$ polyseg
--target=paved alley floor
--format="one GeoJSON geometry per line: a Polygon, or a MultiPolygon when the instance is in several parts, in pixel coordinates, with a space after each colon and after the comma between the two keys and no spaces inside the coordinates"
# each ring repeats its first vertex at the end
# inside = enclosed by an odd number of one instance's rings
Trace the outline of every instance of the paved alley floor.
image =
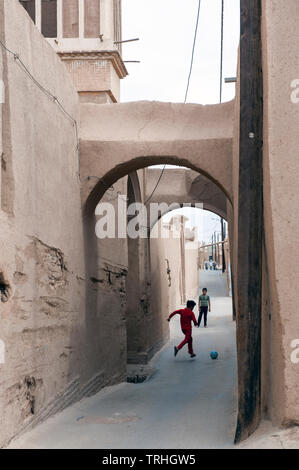
{"type": "Polygon", "coordinates": [[[179,317],[175,317],[171,323],[171,339],[155,359],[155,372],[149,380],[140,384],[123,383],[103,390],[94,396],[83,400],[48,420],[12,443],[9,448],[92,448],[96,449],[133,448],[174,448],[178,449],[225,448],[233,447],[233,443],[236,419],[237,399],[236,391],[237,375],[235,339],[235,326],[232,320],[231,298],[226,296],[225,281],[221,272],[200,271],[200,289],[206,286],[211,297],[212,310],[209,316],[207,329],[202,328],[193,330],[196,359],[190,360],[186,346],[174,359],[173,348],[182,338],[179,326],[179,317]],[[210,359],[209,353],[213,350],[219,351],[219,359],[214,361],[210,359]]]}

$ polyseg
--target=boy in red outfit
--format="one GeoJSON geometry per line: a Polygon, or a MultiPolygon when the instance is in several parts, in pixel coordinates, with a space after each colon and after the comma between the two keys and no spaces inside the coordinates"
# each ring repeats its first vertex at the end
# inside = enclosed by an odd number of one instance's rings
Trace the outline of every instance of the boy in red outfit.
{"type": "Polygon", "coordinates": [[[185,338],[180,345],[174,348],[174,355],[176,356],[179,350],[182,349],[185,344],[188,344],[188,351],[192,359],[197,356],[194,354],[193,347],[192,342],[193,344],[192,335],[192,320],[194,325],[198,326],[193,310],[196,304],[194,301],[187,301],[187,308],[175,311],[169,315],[168,321],[170,321],[172,317],[178,314],[180,315],[180,319],[181,327],[182,331],[185,336],[185,338]]]}

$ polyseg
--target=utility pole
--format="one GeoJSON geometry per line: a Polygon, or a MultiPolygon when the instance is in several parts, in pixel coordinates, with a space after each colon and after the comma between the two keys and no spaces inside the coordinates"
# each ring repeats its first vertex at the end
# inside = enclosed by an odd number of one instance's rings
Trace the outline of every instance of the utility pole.
{"type": "Polygon", "coordinates": [[[261,24],[262,12],[262,0],[241,0],[240,72],[240,123],[239,180],[238,233],[238,287],[237,320],[238,379],[239,409],[235,442],[245,439],[257,429],[261,419],[261,316],[262,294],[262,254],[263,232],[263,93],[261,24]]]}
{"type": "Polygon", "coordinates": [[[220,66],[220,103],[222,103],[222,93],[223,69],[223,50],[224,30],[224,0],[222,0],[221,9],[221,47],[220,66]]]}
{"type": "Polygon", "coordinates": [[[182,215],[180,218],[180,235],[181,255],[181,263],[182,283],[182,294],[183,300],[182,304],[186,302],[186,270],[185,249],[185,223],[184,218],[182,215]]]}
{"type": "Polygon", "coordinates": [[[216,261],[217,251],[216,253],[217,247],[216,242],[217,244],[216,236],[216,232],[214,232],[214,245],[215,243],[214,248],[214,256],[213,261],[216,261]]]}

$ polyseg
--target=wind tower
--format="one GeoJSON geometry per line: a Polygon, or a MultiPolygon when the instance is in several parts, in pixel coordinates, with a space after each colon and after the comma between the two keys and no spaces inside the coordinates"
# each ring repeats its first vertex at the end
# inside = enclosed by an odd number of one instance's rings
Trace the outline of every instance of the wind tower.
{"type": "Polygon", "coordinates": [[[120,96],[120,79],[124,78],[128,73],[122,58],[121,41],[122,37],[121,26],[121,0],[19,0],[40,31],[52,46],[66,66],[72,77],[75,86],[82,102],[107,103],[119,102],[120,96]]]}

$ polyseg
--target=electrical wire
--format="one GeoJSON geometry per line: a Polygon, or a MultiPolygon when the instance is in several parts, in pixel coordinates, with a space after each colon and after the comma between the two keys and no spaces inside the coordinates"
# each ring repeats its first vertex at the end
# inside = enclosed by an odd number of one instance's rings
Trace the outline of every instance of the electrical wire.
{"type": "Polygon", "coordinates": [[[64,115],[68,117],[75,127],[76,143],[79,148],[79,143],[77,126],[77,122],[66,110],[58,98],[41,84],[32,74],[20,57],[20,55],[7,48],[5,44],[0,40],[0,44],[4,50],[5,50],[14,57],[15,61],[18,63],[21,68],[38,88],[51,100],[56,103],[64,115]]]}
{"type": "Polygon", "coordinates": [[[161,180],[165,170],[166,166],[166,164],[165,164],[158,179],[156,184],[151,194],[147,199],[144,204],[145,205],[151,200],[161,180]]]}
{"type": "Polygon", "coordinates": [[[221,9],[221,45],[220,64],[220,103],[222,103],[222,98],[223,78],[223,52],[224,32],[224,0],[222,0],[221,9]]]}
{"type": "Polygon", "coordinates": [[[185,95],[184,103],[188,102],[187,101],[188,94],[190,83],[192,73],[194,58],[195,48],[197,36],[199,20],[201,4],[201,0],[199,0],[198,3],[198,8],[196,22],[194,36],[192,50],[190,66],[185,95]]]}
{"type": "Polygon", "coordinates": [[[106,184],[104,179],[97,176],[88,176],[82,180],[80,174],[80,150],[78,130],[78,125],[76,120],[65,108],[59,99],[50,91],[41,84],[33,75],[20,57],[20,55],[10,49],[0,39],[0,46],[8,53],[13,56],[14,59],[18,64],[23,71],[41,92],[57,105],[61,111],[72,123],[74,127],[75,133],[76,146],[76,150],[78,158],[78,178],[81,183],[86,181],[92,178],[95,178],[102,182],[107,188],[109,190],[114,190],[113,185],[112,187],[106,184]]]}
{"type": "MultiPolygon", "coordinates": [[[[200,12],[201,6],[201,0],[199,0],[198,3],[198,7],[196,21],[194,36],[192,48],[190,67],[188,77],[186,89],[185,93],[184,104],[187,102],[188,93],[189,89],[190,83],[193,67],[195,48],[197,36],[199,21],[200,12]]],[[[151,194],[145,202],[145,205],[151,200],[160,182],[165,171],[166,165],[165,163],[154,189],[151,194]]]]}
{"type": "MultiPolygon", "coordinates": [[[[108,188],[106,189],[114,191],[114,188],[106,184],[103,178],[96,176],[88,176],[83,180],[81,179],[80,172],[80,150],[77,121],[68,113],[58,98],[41,84],[31,73],[24,63],[20,58],[19,54],[12,51],[0,40],[0,45],[9,53],[10,53],[19,64],[23,70],[32,81],[49,99],[53,100],[64,114],[70,119],[74,126],[75,131],[76,145],[76,149],[78,156],[78,177],[80,182],[84,182],[92,178],[98,179],[100,181],[108,188]]],[[[197,36],[201,3],[201,0],[198,0],[198,6],[197,15],[195,29],[193,42],[190,67],[185,95],[184,103],[186,103],[189,89],[193,66],[195,48],[197,36]]],[[[145,205],[151,200],[160,182],[165,171],[166,163],[163,168],[156,184],[151,194],[145,202],[145,205]]],[[[117,192],[117,196],[113,199],[115,199],[120,195],[117,192]]]]}

